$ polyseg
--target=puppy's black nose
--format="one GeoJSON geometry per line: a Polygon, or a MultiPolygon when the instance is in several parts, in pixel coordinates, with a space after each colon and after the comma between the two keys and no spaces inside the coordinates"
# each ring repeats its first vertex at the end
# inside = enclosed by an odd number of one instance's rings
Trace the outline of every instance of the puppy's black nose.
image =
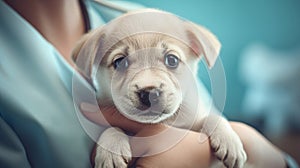
{"type": "Polygon", "coordinates": [[[145,88],[138,91],[137,93],[140,101],[143,105],[147,107],[151,107],[151,105],[154,105],[158,103],[159,102],[159,98],[161,95],[161,91],[155,88],[151,87],[147,88],[145,88]]]}

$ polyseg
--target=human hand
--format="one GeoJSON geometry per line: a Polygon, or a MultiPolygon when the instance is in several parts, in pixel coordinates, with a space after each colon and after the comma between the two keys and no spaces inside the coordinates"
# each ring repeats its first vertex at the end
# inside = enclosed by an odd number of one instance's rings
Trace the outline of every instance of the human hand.
{"type": "MultiPolygon", "coordinates": [[[[135,136],[130,138],[130,142],[133,154],[133,156],[144,156],[142,157],[135,157],[132,162],[136,167],[199,167],[200,164],[204,167],[209,167],[210,161],[212,157],[208,140],[202,143],[198,141],[200,134],[192,131],[179,129],[161,124],[156,124],[150,125],[138,123],[128,119],[118,112],[118,110],[114,107],[100,107],[101,113],[97,106],[86,103],[81,103],[80,109],[84,116],[94,123],[105,126],[112,126],[119,127],[127,131],[135,133],[135,136]],[[140,137],[146,137],[148,141],[141,141],[136,139],[140,137]],[[155,137],[154,135],[160,135],[155,137]]],[[[92,163],[94,158],[95,154],[92,157],[92,163]]]]}
{"type": "Polygon", "coordinates": [[[91,104],[84,102],[80,104],[80,110],[83,115],[88,119],[94,123],[104,126],[108,127],[110,126],[114,127],[118,127],[122,129],[127,132],[129,132],[135,134],[146,125],[142,124],[129,119],[124,116],[113,106],[104,106],[98,107],[92,104],[91,104]]]}
{"type": "Polygon", "coordinates": [[[145,156],[133,159],[132,165],[135,167],[141,167],[145,168],[149,167],[153,168],[166,167],[180,168],[184,167],[188,168],[209,167],[211,163],[214,158],[211,150],[210,145],[208,140],[200,143],[199,138],[201,137],[207,139],[206,135],[192,131],[171,127],[161,124],[157,124],[144,127],[130,140],[133,155],[145,156]],[[164,133],[147,141],[147,139],[144,141],[136,141],[135,137],[149,137],[157,134],[164,132],[164,133]]]}
{"type": "MultiPolygon", "coordinates": [[[[198,141],[200,136],[205,136],[207,135],[187,130],[183,131],[187,131],[185,136],[181,138],[178,142],[167,150],[157,152],[157,148],[163,143],[169,143],[161,139],[156,139],[153,143],[135,144],[136,142],[134,138],[130,138],[130,142],[132,149],[133,153],[140,152],[137,154],[143,154],[144,157],[135,158],[133,163],[137,167],[180,167],[200,167],[210,167],[216,160],[210,147],[209,141],[205,141],[201,143],[198,141]]],[[[253,167],[284,167],[285,163],[281,151],[275,147],[260,134],[250,127],[240,123],[233,123],[231,125],[235,132],[238,134],[242,141],[248,156],[247,165],[251,165],[253,167]]],[[[118,127],[124,127],[128,131],[136,133],[135,137],[148,137],[157,134],[166,130],[176,131],[180,131],[180,129],[160,124],[150,125],[141,124],[130,120],[125,117],[118,112],[117,109],[109,107],[101,109],[104,115],[100,115],[98,107],[92,106],[83,103],[80,107],[83,114],[90,120],[97,124],[108,126],[108,123],[118,127]]]]}

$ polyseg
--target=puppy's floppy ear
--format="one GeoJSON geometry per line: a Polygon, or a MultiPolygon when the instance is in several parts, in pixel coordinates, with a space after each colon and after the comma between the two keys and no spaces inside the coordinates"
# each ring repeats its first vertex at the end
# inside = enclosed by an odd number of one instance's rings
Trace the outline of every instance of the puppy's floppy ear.
{"type": "Polygon", "coordinates": [[[213,67],[216,61],[220,51],[221,47],[221,45],[219,41],[214,34],[210,32],[210,31],[203,27],[190,22],[186,22],[187,26],[186,32],[192,49],[199,57],[203,54],[207,63],[209,68],[213,67]]]}
{"type": "Polygon", "coordinates": [[[83,46],[87,40],[87,38],[88,40],[91,34],[91,32],[84,35],[84,36],[80,38],[80,39],[76,44],[72,51],[71,57],[74,63],[76,64],[76,61],[78,57],[80,51],[83,46]]]}
{"type": "Polygon", "coordinates": [[[95,35],[93,31],[91,31],[85,35],[78,41],[73,50],[71,56],[73,61],[76,66],[76,70],[81,74],[92,87],[94,87],[92,80],[92,71],[94,59],[96,54],[98,45],[99,45],[99,41],[95,39],[97,37],[94,37],[95,35]]]}

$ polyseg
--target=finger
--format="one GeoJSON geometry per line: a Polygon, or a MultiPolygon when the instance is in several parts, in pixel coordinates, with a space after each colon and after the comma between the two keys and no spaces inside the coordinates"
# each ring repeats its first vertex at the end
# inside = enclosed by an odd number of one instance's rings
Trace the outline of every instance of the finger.
{"type": "Polygon", "coordinates": [[[102,106],[99,108],[98,106],[88,103],[84,102],[80,104],[80,109],[84,116],[91,121],[97,124],[104,126],[111,126],[118,127],[124,130],[129,132],[136,133],[142,128],[143,124],[138,123],[129,119],[124,116],[113,106],[102,106]]]}
{"type": "Polygon", "coordinates": [[[83,115],[89,120],[94,123],[105,126],[109,126],[110,125],[107,121],[105,117],[103,116],[102,112],[101,112],[99,107],[95,105],[88,103],[84,102],[80,104],[80,110],[83,115]]]}

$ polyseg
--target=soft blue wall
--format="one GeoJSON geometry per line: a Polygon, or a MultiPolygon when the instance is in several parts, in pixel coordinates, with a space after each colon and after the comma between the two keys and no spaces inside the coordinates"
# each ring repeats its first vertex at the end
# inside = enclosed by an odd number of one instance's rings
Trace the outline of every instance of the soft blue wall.
{"type": "Polygon", "coordinates": [[[131,0],[131,1],[140,3],[148,7],[156,8],[169,11],[197,23],[205,26],[215,33],[223,45],[221,53],[227,79],[227,97],[225,109],[225,115],[232,119],[238,118],[241,110],[241,104],[245,89],[238,75],[238,64],[241,53],[246,46],[254,42],[261,42],[273,48],[281,50],[288,50],[300,46],[300,0],[253,0],[249,1],[243,0],[232,0],[228,1],[222,0],[164,0],[131,0]]]}

